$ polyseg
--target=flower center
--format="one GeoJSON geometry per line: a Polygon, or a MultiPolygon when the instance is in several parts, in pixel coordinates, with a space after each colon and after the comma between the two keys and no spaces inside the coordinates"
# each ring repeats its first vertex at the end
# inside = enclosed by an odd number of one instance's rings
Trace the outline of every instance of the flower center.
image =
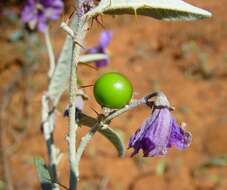
{"type": "Polygon", "coordinates": [[[42,11],[44,7],[43,6],[41,3],[37,3],[36,5],[36,9],[39,11],[42,11]]]}

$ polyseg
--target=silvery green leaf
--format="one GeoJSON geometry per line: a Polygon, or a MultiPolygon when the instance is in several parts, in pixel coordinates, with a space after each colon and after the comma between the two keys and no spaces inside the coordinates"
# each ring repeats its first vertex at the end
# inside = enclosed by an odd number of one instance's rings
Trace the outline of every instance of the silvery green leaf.
{"type": "MultiPolygon", "coordinates": [[[[118,154],[120,157],[124,156],[125,152],[124,141],[123,143],[122,135],[119,134],[119,133],[108,127],[104,127],[98,130],[98,132],[104,136],[114,145],[118,152],[118,154]]],[[[92,127],[98,122],[97,119],[94,118],[82,113],[80,113],[79,118],[79,123],[86,126],[90,128],[92,127]]]]}
{"type": "Polygon", "coordinates": [[[72,54],[72,41],[71,37],[68,36],[65,42],[59,58],[57,64],[52,78],[48,89],[48,94],[52,101],[55,106],[63,93],[67,88],[70,74],[70,66],[72,54]]]}
{"type": "Polygon", "coordinates": [[[118,15],[126,14],[133,15],[138,15],[147,16],[162,20],[192,20],[201,19],[209,17],[211,17],[211,13],[207,11],[189,4],[181,0],[101,0],[97,7],[96,7],[87,13],[88,18],[89,17],[94,17],[101,14],[118,15]]]}
{"type": "Polygon", "coordinates": [[[114,145],[118,152],[119,157],[123,157],[125,153],[125,148],[124,143],[122,138],[122,134],[121,136],[120,133],[108,127],[104,127],[106,128],[101,128],[98,132],[102,134],[104,136],[114,145]]]}
{"type": "Polygon", "coordinates": [[[51,178],[48,170],[45,165],[44,160],[40,157],[36,157],[35,156],[34,161],[37,171],[38,175],[41,185],[42,189],[45,190],[50,190],[52,189],[51,178]]]}
{"type": "Polygon", "coordinates": [[[86,63],[93,62],[105,59],[108,59],[109,58],[107,54],[86,54],[88,55],[84,55],[80,56],[79,62],[82,63],[86,63]]]}
{"type": "MultiPolygon", "coordinates": [[[[64,44],[57,62],[56,67],[50,82],[48,89],[48,94],[54,105],[55,106],[56,106],[61,96],[68,87],[69,83],[70,71],[70,67],[72,55],[72,50],[73,42],[71,37],[69,36],[67,36],[64,44]]],[[[73,31],[77,30],[76,29],[78,18],[79,17],[75,16],[73,18],[70,26],[73,31]]]]}

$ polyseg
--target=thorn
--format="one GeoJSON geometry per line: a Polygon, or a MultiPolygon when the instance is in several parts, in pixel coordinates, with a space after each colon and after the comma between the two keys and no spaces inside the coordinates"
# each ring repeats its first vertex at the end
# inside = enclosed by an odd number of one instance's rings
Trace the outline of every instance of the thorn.
{"type": "Polygon", "coordinates": [[[58,185],[67,190],[69,190],[69,188],[68,187],[64,185],[59,182],[57,182],[58,185]]]}
{"type": "Polygon", "coordinates": [[[101,15],[100,14],[101,21],[98,20],[98,16],[97,16],[94,18],[96,22],[100,25],[101,25],[102,28],[105,29],[107,28],[103,25],[103,20],[101,15]]]}
{"type": "Polygon", "coordinates": [[[75,40],[74,39],[74,43],[81,47],[82,49],[86,49],[82,44],[75,40]]]}
{"type": "Polygon", "coordinates": [[[81,64],[93,69],[97,71],[98,70],[97,67],[95,67],[87,63],[81,63],[81,64]]]}
{"type": "Polygon", "coordinates": [[[92,85],[83,85],[79,87],[81,88],[85,88],[94,86],[94,84],[90,84],[92,85]]]}
{"type": "Polygon", "coordinates": [[[89,106],[90,109],[95,112],[97,116],[101,115],[93,108],[89,106]]]}
{"type": "Polygon", "coordinates": [[[91,23],[87,30],[90,30],[92,28],[94,21],[93,23],[94,19],[93,17],[91,20],[91,23]]]}
{"type": "Polygon", "coordinates": [[[73,15],[74,15],[76,11],[76,7],[74,5],[73,9],[74,9],[71,14],[70,14],[68,18],[65,19],[65,23],[68,25],[70,21],[71,20],[73,15]]]}

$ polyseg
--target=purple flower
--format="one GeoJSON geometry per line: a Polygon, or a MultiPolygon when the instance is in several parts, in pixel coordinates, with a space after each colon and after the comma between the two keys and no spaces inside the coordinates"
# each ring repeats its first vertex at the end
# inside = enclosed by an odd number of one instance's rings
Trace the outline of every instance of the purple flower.
{"type": "MultiPolygon", "coordinates": [[[[83,110],[84,106],[84,101],[82,96],[81,95],[77,95],[79,96],[76,96],[76,111],[81,112],[83,110]]],[[[67,107],[64,112],[64,117],[68,117],[69,115],[69,107],[67,107]]]]}
{"type": "MultiPolygon", "coordinates": [[[[100,53],[107,54],[107,48],[110,43],[112,39],[112,32],[110,31],[103,31],[100,36],[99,43],[96,47],[89,49],[88,52],[91,53],[95,54],[96,53],[100,53]]],[[[97,68],[98,67],[103,67],[107,65],[108,63],[108,59],[102,59],[104,60],[100,60],[95,62],[97,68]]]]}
{"type": "MultiPolygon", "coordinates": [[[[135,134],[130,138],[129,144],[129,148],[134,148],[134,151],[131,156],[133,156],[138,153],[141,148],[143,151],[144,157],[149,157],[167,154],[167,150],[174,145],[178,149],[182,150],[186,148],[190,145],[192,138],[190,133],[181,128],[171,114],[168,106],[168,102],[166,102],[167,104],[158,105],[154,105],[154,108],[151,116],[146,120],[141,128],[137,130],[135,134]]],[[[168,101],[166,98],[165,101],[168,101]]]]}
{"type": "Polygon", "coordinates": [[[46,29],[48,25],[48,21],[51,20],[57,20],[62,12],[64,5],[62,1],[63,0],[27,0],[27,1],[22,11],[21,18],[22,22],[28,24],[28,25],[31,29],[38,28],[39,31],[44,32],[46,29]]]}

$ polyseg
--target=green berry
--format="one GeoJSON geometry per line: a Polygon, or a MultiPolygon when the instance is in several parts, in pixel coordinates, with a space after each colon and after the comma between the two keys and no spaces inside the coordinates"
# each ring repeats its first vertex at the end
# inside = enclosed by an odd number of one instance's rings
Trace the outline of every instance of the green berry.
{"type": "Polygon", "coordinates": [[[109,72],[111,73],[106,73],[101,76],[96,80],[93,91],[95,96],[96,100],[101,106],[114,109],[119,109],[123,107],[128,104],[131,99],[133,91],[132,85],[131,84],[129,80],[123,75],[119,73],[113,72],[109,72]]]}

